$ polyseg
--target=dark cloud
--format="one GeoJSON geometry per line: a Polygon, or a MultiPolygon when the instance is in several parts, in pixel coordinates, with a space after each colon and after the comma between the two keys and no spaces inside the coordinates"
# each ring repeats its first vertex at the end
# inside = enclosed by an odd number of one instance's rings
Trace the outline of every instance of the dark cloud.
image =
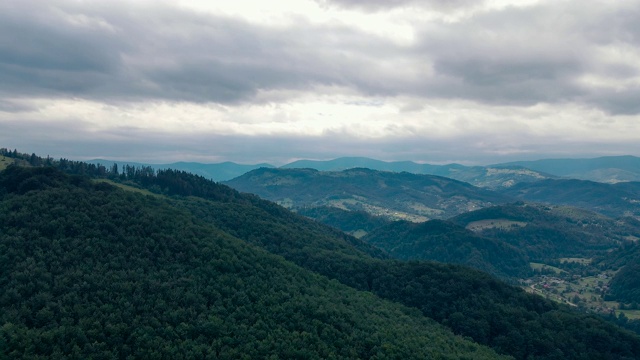
{"type": "Polygon", "coordinates": [[[30,96],[39,94],[69,96],[103,100],[122,100],[161,99],[226,103],[252,100],[259,90],[307,90],[319,85],[355,86],[368,91],[373,81],[350,72],[350,68],[364,72],[376,62],[371,56],[389,49],[391,44],[370,38],[363,42],[362,34],[348,28],[301,25],[299,29],[274,29],[220,16],[198,14],[159,5],[147,8],[139,6],[129,9],[120,3],[108,8],[64,4],[68,6],[55,9],[45,7],[37,17],[24,8],[19,19],[10,12],[0,12],[0,93],[30,96]],[[87,21],[84,27],[73,24],[73,16],[87,21]]]}
{"type": "MultiPolygon", "coordinates": [[[[640,110],[634,100],[638,90],[630,85],[620,85],[625,78],[638,75],[638,67],[598,56],[596,50],[607,46],[637,49],[640,33],[640,7],[617,8],[603,5],[592,10],[574,3],[551,4],[483,10],[456,21],[429,20],[415,25],[415,43],[405,44],[370,34],[344,24],[314,24],[301,18],[286,26],[267,26],[225,16],[200,13],[172,7],[168,3],[33,1],[0,3],[0,96],[17,98],[42,96],[75,97],[108,102],[117,101],[166,100],[231,104],[255,102],[260,91],[279,90],[303,93],[317,91],[317,87],[338,86],[365,95],[458,99],[501,105],[530,105],[542,102],[559,104],[571,102],[599,108],[613,114],[638,114],[640,110]],[[588,75],[604,76],[615,85],[595,88],[579,80],[588,75]]],[[[373,10],[392,7],[417,6],[464,9],[471,1],[361,1],[335,0],[322,3],[373,10]]]]}
{"type": "Polygon", "coordinates": [[[72,24],[59,13],[55,7],[26,1],[22,3],[9,2],[0,6],[0,92],[6,94],[36,96],[45,94],[66,93],[79,94],[95,88],[108,81],[119,66],[119,56],[122,44],[115,34],[108,34],[97,29],[72,24]],[[35,4],[41,11],[32,11],[35,4]]]}

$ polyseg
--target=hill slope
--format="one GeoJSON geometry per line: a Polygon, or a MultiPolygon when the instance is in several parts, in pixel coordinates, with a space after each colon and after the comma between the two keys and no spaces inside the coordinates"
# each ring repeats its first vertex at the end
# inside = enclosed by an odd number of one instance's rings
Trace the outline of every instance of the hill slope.
{"type": "Polygon", "coordinates": [[[48,169],[31,170],[11,168],[1,174],[0,221],[0,286],[0,357],[28,359],[47,356],[89,358],[306,358],[310,359],[413,358],[477,358],[496,359],[500,357],[488,349],[454,336],[447,330],[407,308],[328,280],[245,243],[177,209],[161,198],[128,193],[104,183],[93,184],[82,178],[72,178],[48,169]]]}
{"type": "Polygon", "coordinates": [[[587,257],[614,249],[621,243],[632,237],[640,235],[640,228],[631,223],[617,221],[595,213],[575,208],[517,203],[487,208],[459,215],[450,220],[456,223],[473,230],[478,234],[511,244],[519,249],[532,259],[545,260],[562,257],[587,257]]]}
{"type": "Polygon", "coordinates": [[[518,249],[502,242],[477,236],[473,232],[453,223],[441,220],[432,220],[427,222],[417,224],[408,222],[398,221],[377,229],[365,236],[363,240],[386,251],[393,257],[406,260],[433,260],[448,263],[463,264],[505,278],[524,277],[530,273],[529,262],[518,249]]]}
{"type": "Polygon", "coordinates": [[[640,216],[640,182],[631,182],[612,184],[608,184],[582,180],[553,180],[549,179],[531,183],[521,183],[500,191],[504,194],[522,200],[560,205],[568,205],[583,208],[613,217],[630,216],[640,216]]]}
{"type": "Polygon", "coordinates": [[[564,177],[602,182],[614,183],[622,181],[640,181],[640,158],[632,156],[609,156],[590,159],[546,159],[534,161],[521,161],[502,164],[499,166],[520,166],[539,171],[564,177]]]}
{"type": "MultiPolygon", "coordinates": [[[[272,203],[251,196],[240,194],[226,187],[186,173],[172,171],[152,172],[140,168],[129,175],[120,175],[119,181],[171,195],[170,205],[179,212],[189,214],[187,219],[179,219],[183,226],[202,224],[281,256],[303,268],[336,280],[355,289],[368,291],[381,297],[418,309],[424,315],[434,319],[458,333],[490,346],[500,353],[511,355],[519,359],[535,358],[540,359],[599,359],[603,358],[632,359],[640,352],[640,338],[593,316],[585,315],[507,285],[483,273],[459,266],[425,262],[403,262],[380,259],[373,248],[356,239],[292,213],[272,203]]],[[[38,190],[40,185],[49,186],[49,176],[38,176],[35,181],[8,181],[12,192],[38,190]]],[[[104,176],[104,169],[66,162],[63,168],[96,176],[104,176]]],[[[145,226],[136,226],[136,232],[144,231],[145,226]]],[[[79,228],[91,227],[80,223],[79,228]]]]}
{"type": "Polygon", "coordinates": [[[324,206],[319,207],[307,208],[300,208],[296,210],[298,214],[308,217],[327,225],[334,227],[354,236],[359,237],[363,236],[372,231],[382,226],[386,225],[391,221],[379,216],[375,216],[363,211],[350,211],[334,207],[324,206]]]}
{"type": "Polygon", "coordinates": [[[508,187],[520,182],[531,182],[556,177],[552,175],[543,173],[515,165],[487,166],[466,166],[458,164],[437,165],[427,164],[421,164],[409,161],[403,161],[389,162],[360,157],[345,157],[326,161],[300,160],[280,167],[285,169],[304,168],[309,168],[321,171],[341,171],[356,168],[366,168],[379,171],[406,172],[417,174],[442,176],[469,183],[477,187],[495,188],[508,187]]]}
{"type": "Polygon", "coordinates": [[[458,181],[437,176],[387,172],[364,169],[353,169],[337,172],[322,172],[310,169],[258,169],[225,183],[237,190],[256,194],[263,198],[294,208],[301,207],[331,206],[351,210],[363,210],[375,215],[381,215],[389,218],[421,221],[433,218],[445,218],[470,210],[508,201],[505,196],[458,181]]]}

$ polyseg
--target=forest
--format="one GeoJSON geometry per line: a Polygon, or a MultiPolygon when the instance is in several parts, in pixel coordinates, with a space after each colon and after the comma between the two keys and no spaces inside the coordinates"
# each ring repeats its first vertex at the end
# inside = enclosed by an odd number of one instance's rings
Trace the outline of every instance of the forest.
{"type": "Polygon", "coordinates": [[[388,254],[361,240],[291,212],[275,204],[187,173],[170,170],[108,169],[77,162],[50,161],[53,167],[10,166],[0,173],[2,280],[0,347],[8,358],[37,358],[51,353],[60,358],[149,358],[153,357],[204,358],[436,358],[497,358],[502,355],[520,359],[635,359],[640,352],[640,337],[605,320],[525,292],[480,271],[461,266],[424,261],[390,260],[388,254]],[[100,179],[111,179],[119,184],[149,190],[150,195],[120,189],[100,179]]]}

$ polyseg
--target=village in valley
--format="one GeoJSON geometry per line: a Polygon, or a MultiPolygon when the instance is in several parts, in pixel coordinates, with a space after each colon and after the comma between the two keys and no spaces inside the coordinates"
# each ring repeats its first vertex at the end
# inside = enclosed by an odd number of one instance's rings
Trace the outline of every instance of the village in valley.
{"type": "MultiPolygon", "coordinates": [[[[609,288],[608,284],[616,272],[611,270],[602,271],[592,275],[584,276],[573,271],[539,263],[530,263],[536,274],[530,278],[521,280],[521,284],[527,292],[537,294],[554,301],[572,306],[584,311],[607,315],[624,316],[630,319],[640,319],[640,307],[636,304],[621,304],[615,301],[609,301],[607,295],[609,288]]],[[[589,259],[561,259],[565,261],[578,261],[583,265],[589,265],[589,259]]]]}

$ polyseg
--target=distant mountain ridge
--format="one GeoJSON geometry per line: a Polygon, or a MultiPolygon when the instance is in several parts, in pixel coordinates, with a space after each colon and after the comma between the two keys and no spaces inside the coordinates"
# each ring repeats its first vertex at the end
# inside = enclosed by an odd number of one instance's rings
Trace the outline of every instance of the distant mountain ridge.
{"type": "Polygon", "coordinates": [[[509,197],[456,180],[439,176],[374,170],[363,168],[357,168],[340,171],[320,171],[313,169],[273,169],[261,168],[224,183],[240,191],[252,193],[290,208],[329,206],[350,210],[362,210],[371,214],[397,220],[423,221],[435,218],[445,218],[475,209],[511,201],[509,197]]]}
{"type": "Polygon", "coordinates": [[[470,183],[475,186],[490,188],[497,188],[508,187],[520,182],[532,182],[549,178],[556,178],[556,176],[513,165],[505,166],[467,166],[454,163],[442,165],[423,164],[410,161],[384,161],[361,157],[344,157],[326,161],[300,160],[285,165],[280,168],[309,168],[324,171],[338,171],[356,168],[366,168],[374,170],[398,172],[407,172],[415,174],[441,176],[470,183]]]}
{"type": "Polygon", "coordinates": [[[640,216],[640,182],[624,182],[612,184],[573,179],[547,179],[533,183],[521,183],[509,188],[503,189],[500,192],[508,196],[522,200],[534,202],[540,202],[559,205],[568,205],[591,210],[611,217],[632,216],[640,216]]]}
{"type": "Polygon", "coordinates": [[[531,161],[519,161],[500,164],[495,166],[521,166],[533,170],[552,174],[563,177],[612,183],[626,181],[640,181],[640,158],[634,156],[626,155],[624,156],[609,156],[587,159],[546,159],[531,161]]]}
{"type": "MultiPolygon", "coordinates": [[[[280,166],[284,169],[307,168],[322,171],[338,171],[356,168],[366,168],[374,170],[443,176],[457,180],[464,181],[476,186],[490,188],[506,188],[518,183],[527,183],[546,179],[571,178],[609,183],[632,181],[640,181],[640,158],[633,156],[612,156],[589,159],[547,159],[531,161],[518,161],[482,166],[467,166],[455,163],[439,165],[409,161],[385,161],[362,157],[342,157],[330,160],[299,160],[280,166]]],[[[193,162],[179,162],[163,164],[152,164],[135,162],[95,159],[87,162],[111,166],[115,163],[121,165],[128,164],[134,166],[149,166],[155,169],[171,169],[187,171],[215,181],[227,181],[260,167],[277,168],[269,163],[250,164],[240,164],[233,162],[212,163],[208,164],[193,162]]]]}
{"type": "Polygon", "coordinates": [[[123,162],[100,159],[89,160],[87,163],[100,164],[110,168],[113,164],[134,166],[138,167],[143,166],[147,166],[156,169],[171,169],[184,171],[198,175],[214,181],[223,181],[232,179],[252,170],[263,167],[272,168],[275,166],[266,163],[254,164],[240,164],[232,162],[213,163],[209,164],[194,162],[179,162],[164,164],[152,164],[132,162],[123,162]]]}

